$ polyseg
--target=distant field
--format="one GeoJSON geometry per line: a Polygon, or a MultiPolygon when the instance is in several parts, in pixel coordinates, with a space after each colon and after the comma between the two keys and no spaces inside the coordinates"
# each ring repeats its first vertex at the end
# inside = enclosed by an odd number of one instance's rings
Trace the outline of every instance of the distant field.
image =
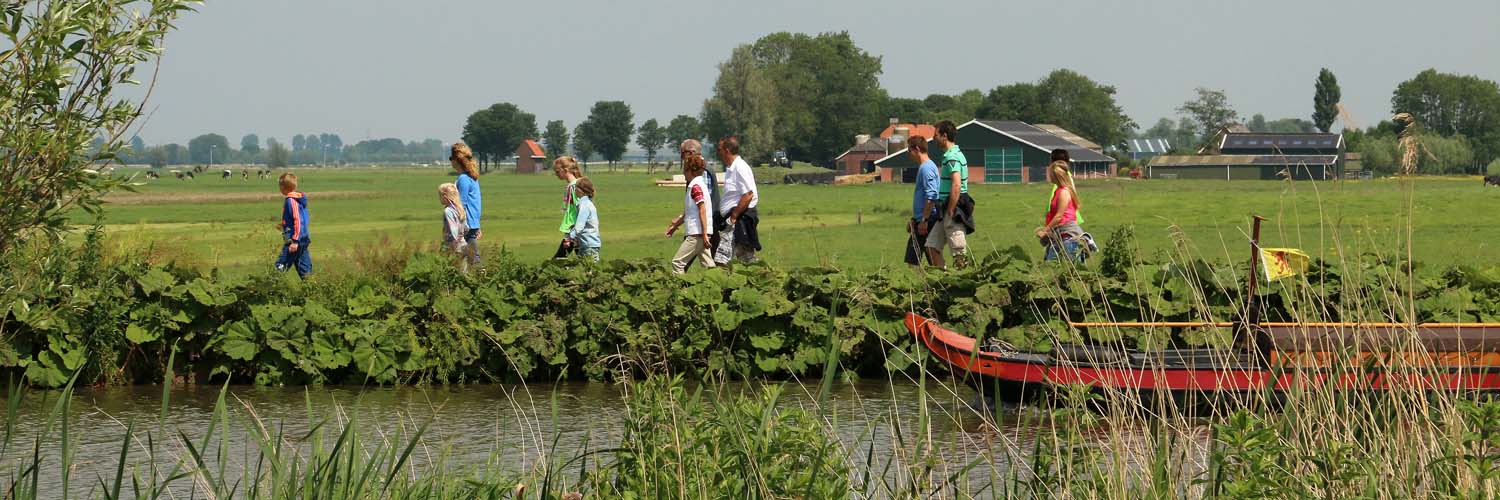
{"type": "MultiPolygon", "coordinates": [[[[1085,227],[1108,246],[1107,236],[1120,224],[1134,224],[1141,252],[1154,253],[1172,249],[1178,229],[1190,251],[1215,260],[1245,258],[1248,218],[1257,213],[1269,218],[1263,234],[1266,245],[1299,247],[1316,256],[1398,251],[1406,237],[1404,184],[1393,180],[1326,182],[1109,180],[1080,183],[1085,227]]],[[[279,198],[274,179],[224,180],[208,174],[192,181],[150,180],[135,193],[111,194],[103,222],[115,243],[132,247],[151,246],[156,252],[191,266],[242,274],[269,265],[278,249],[279,198]]],[[[763,186],[760,206],[765,259],[778,266],[826,264],[863,269],[900,264],[911,185],[872,185],[852,186],[763,186]]],[[[356,246],[437,242],[441,227],[436,185],[453,180],[447,168],[329,168],[296,170],[309,197],[315,263],[320,271],[349,270],[348,255],[356,246]]],[[[1477,179],[1423,179],[1413,182],[1415,255],[1421,263],[1500,262],[1500,189],[1482,187],[1477,179]]],[[[481,178],[485,199],[483,251],[491,256],[504,249],[525,259],[542,260],[551,256],[559,239],[561,183],[551,176],[498,173],[481,178]]],[[[631,174],[594,172],[606,258],[656,258],[666,262],[681,240],[661,236],[666,223],[681,207],[681,188],[656,188],[651,181],[664,174],[647,175],[635,168],[631,174]]],[[[1044,212],[1049,185],[973,185],[980,231],[970,236],[971,247],[981,252],[1018,245],[1041,256],[1032,234],[1044,212]]],[[[94,222],[81,214],[75,220],[80,226],[94,222]]]]}

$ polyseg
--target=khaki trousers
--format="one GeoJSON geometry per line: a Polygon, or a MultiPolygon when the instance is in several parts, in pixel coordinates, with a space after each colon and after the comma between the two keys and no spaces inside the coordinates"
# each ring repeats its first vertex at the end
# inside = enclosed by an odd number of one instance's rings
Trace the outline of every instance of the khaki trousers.
{"type": "Polygon", "coordinates": [[[715,266],[710,249],[699,235],[691,235],[686,237],[671,261],[674,274],[683,274],[695,258],[703,268],[714,268],[715,266]]]}

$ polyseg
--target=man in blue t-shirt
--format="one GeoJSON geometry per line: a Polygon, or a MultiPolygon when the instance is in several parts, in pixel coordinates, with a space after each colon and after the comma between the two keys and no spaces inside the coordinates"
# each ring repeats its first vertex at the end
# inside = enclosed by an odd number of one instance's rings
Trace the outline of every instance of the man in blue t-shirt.
{"type": "MultiPolygon", "coordinates": [[[[929,230],[929,223],[935,220],[938,208],[939,196],[939,170],[928,154],[927,139],[920,136],[911,136],[907,142],[907,154],[913,162],[918,164],[912,206],[912,215],[907,225],[907,230],[910,235],[907,243],[905,262],[913,266],[919,266],[921,257],[925,253],[923,249],[929,230]]],[[[932,263],[930,255],[927,262],[932,263]]]]}

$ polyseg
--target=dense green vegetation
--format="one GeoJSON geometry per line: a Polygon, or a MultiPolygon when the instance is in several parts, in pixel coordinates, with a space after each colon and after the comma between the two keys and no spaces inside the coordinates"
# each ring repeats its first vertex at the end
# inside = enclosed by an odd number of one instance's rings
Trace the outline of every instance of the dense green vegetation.
{"type": "MultiPolygon", "coordinates": [[[[1024,350],[1048,351],[1055,342],[1114,342],[1136,348],[1223,346],[1230,340],[1228,330],[1074,331],[1063,320],[1236,320],[1242,308],[1243,265],[1214,265],[1185,255],[1155,262],[1135,259],[1128,230],[1121,230],[1096,264],[1078,270],[1061,263],[1038,263],[1018,247],[986,254],[970,270],[924,273],[898,268],[865,273],[820,266],[787,270],[758,264],[673,277],[658,261],[611,261],[596,265],[567,261],[528,263],[505,255],[493,256],[482,274],[460,275],[446,256],[396,250],[362,259],[360,273],[323,275],[304,282],[289,275],[258,273],[243,277],[212,275],[135,256],[107,256],[100,231],[74,251],[29,254],[6,264],[0,295],[6,337],[0,347],[0,364],[42,386],[60,386],[77,370],[87,384],[129,384],[158,380],[172,350],[182,353],[184,371],[200,382],[228,379],[266,384],[462,382],[573,379],[603,380],[662,368],[674,372],[774,378],[811,375],[828,361],[832,343],[850,374],[877,375],[911,369],[915,348],[900,322],[908,311],[919,311],[978,337],[993,336],[1024,350]]],[[[1372,256],[1315,265],[1307,279],[1260,287],[1269,320],[1500,321],[1500,267],[1421,268],[1409,285],[1401,262],[1372,256]]]]}

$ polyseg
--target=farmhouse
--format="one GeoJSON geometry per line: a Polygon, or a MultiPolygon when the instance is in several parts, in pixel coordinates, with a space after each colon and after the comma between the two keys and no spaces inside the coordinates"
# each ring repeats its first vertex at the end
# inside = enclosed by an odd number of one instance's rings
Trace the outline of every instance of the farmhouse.
{"type": "Polygon", "coordinates": [[[516,163],[516,173],[536,173],[543,170],[546,160],[546,156],[540,145],[534,139],[527,139],[518,146],[515,152],[517,158],[516,163]]]}
{"type": "Polygon", "coordinates": [[[842,175],[852,175],[870,172],[874,172],[874,162],[888,154],[888,148],[886,139],[873,139],[866,135],[856,136],[856,145],[835,158],[835,163],[839,166],[835,169],[840,171],[842,175]]]}
{"type": "Polygon", "coordinates": [[[1226,129],[1221,132],[1195,155],[1155,156],[1147,166],[1147,175],[1151,178],[1173,179],[1178,178],[1241,180],[1271,180],[1287,178],[1299,180],[1328,180],[1343,177],[1345,145],[1341,134],[1321,133],[1267,133],[1245,132],[1226,129]]]}
{"type": "MultiPolygon", "coordinates": [[[[1050,154],[1053,149],[1069,150],[1075,176],[1083,177],[1112,175],[1115,159],[1037,127],[1018,121],[972,120],[957,127],[957,142],[969,162],[969,183],[1018,183],[1043,182],[1047,180],[1046,166],[1050,163],[1050,154]]],[[[913,182],[915,171],[904,147],[876,161],[875,166],[880,169],[882,182],[913,182]]],[[[929,137],[929,145],[935,147],[929,137]]]]}

